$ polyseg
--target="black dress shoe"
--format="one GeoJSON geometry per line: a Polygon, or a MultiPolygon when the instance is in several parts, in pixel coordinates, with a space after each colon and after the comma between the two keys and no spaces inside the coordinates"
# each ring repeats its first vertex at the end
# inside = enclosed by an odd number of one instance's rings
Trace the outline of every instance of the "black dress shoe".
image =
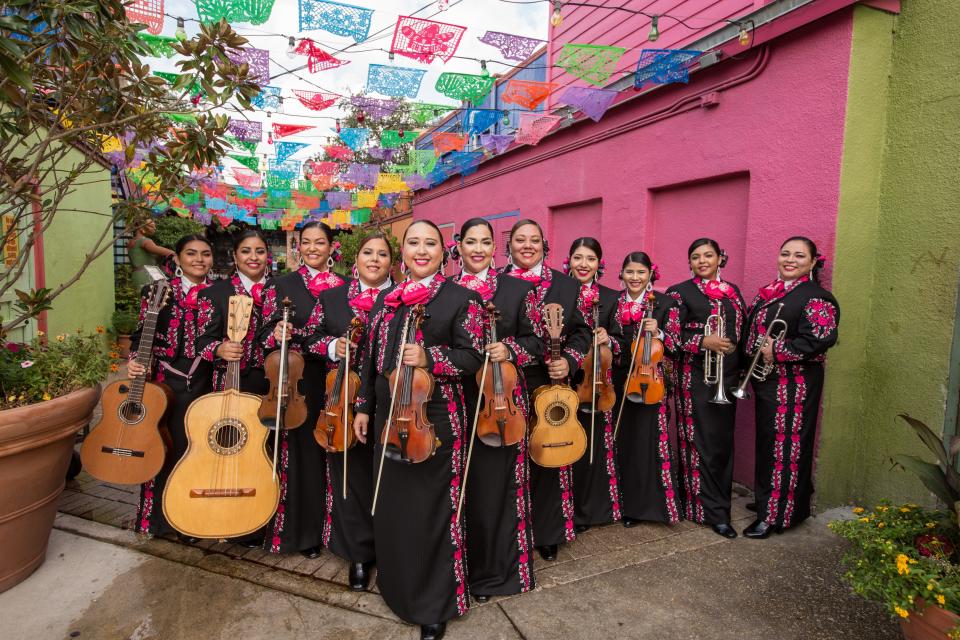
{"type": "Polygon", "coordinates": [[[199,538],[189,536],[182,534],[178,534],[179,541],[184,543],[191,544],[195,544],[199,542],[199,538]]]}
{"type": "Polygon", "coordinates": [[[782,528],[768,523],[764,521],[756,520],[744,530],[742,534],[746,537],[754,539],[765,539],[773,532],[782,533],[782,528]]]}
{"type": "Polygon", "coordinates": [[[322,550],[322,546],[315,546],[300,551],[301,555],[309,559],[314,559],[320,556],[322,550]]]}
{"type": "Polygon", "coordinates": [[[444,637],[446,626],[445,622],[426,625],[421,625],[421,640],[440,640],[444,637]]]}
{"type": "Polygon", "coordinates": [[[536,547],[542,559],[546,561],[550,561],[555,560],[558,548],[558,545],[546,545],[536,547]]]}
{"type": "Polygon", "coordinates": [[[590,525],[586,525],[580,524],[582,525],[576,525],[575,528],[575,532],[576,534],[580,534],[584,533],[590,529],[591,527],[590,525]]]}
{"type": "Polygon", "coordinates": [[[252,539],[244,540],[239,542],[240,545],[246,548],[251,549],[262,548],[264,540],[262,539],[252,539]]]}
{"type": "Polygon", "coordinates": [[[631,528],[639,524],[640,524],[641,520],[633,519],[634,518],[623,517],[622,520],[623,526],[626,528],[631,528]]]}
{"type": "Polygon", "coordinates": [[[753,512],[757,512],[757,507],[756,502],[750,502],[745,505],[746,509],[753,512]]]}
{"type": "Polygon", "coordinates": [[[487,602],[490,600],[490,596],[484,595],[474,595],[475,600],[479,603],[482,604],[487,602]]]}
{"type": "Polygon", "coordinates": [[[737,531],[727,523],[722,523],[720,524],[712,524],[712,530],[717,534],[729,539],[733,539],[737,537],[737,531]]]}
{"type": "Polygon", "coordinates": [[[349,586],[352,591],[366,591],[368,587],[370,579],[370,570],[374,563],[372,562],[364,563],[351,563],[349,570],[349,586]]]}

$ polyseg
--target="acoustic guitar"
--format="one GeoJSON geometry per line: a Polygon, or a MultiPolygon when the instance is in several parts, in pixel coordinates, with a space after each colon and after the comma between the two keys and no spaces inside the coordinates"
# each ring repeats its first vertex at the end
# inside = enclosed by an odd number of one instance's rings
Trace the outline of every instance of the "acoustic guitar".
{"type": "MultiPolygon", "coordinates": [[[[82,467],[97,479],[113,484],[141,484],[155,477],[165,462],[166,449],[160,426],[168,409],[171,392],[165,385],[147,382],[145,374],[134,378],[116,381],[107,386],[101,395],[102,418],[84,440],[80,452],[82,467]]],[[[158,316],[170,293],[170,284],[161,274],[160,279],[155,282],[146,309],[136,361],[149,371],[158,316]]]]}
{"type": "MultiPolygon", "coordinates": [[[[534,416],[529,437],[529,453],[534,462],[540,466],[555,468],[572,464],[583,456],[587,443],[586,434],[576,415],[579,404],[578,394],[561,380],[552,380],[552,384],[539,387],[533,394],[534,416]]],[[[560,304],[551,303],[544,306],[543,310],[546,330],[549,338],[550,360],[561,357],[561,338],[563,327],[563,310],[560,304]]]]}
{"type": "MultiPolygon", "coordinates": [[[[163,495],[163,512],[170,525],[185,535],[201,538],[231,538],[253,533],[268,523],[279,503],[279,482],[264,447],[269,431],[258,419],[261,397],[239,391],[239,361],[228,363],[224,391],[207,394],[195,400],[188,409],[184,421],[189,446],[170,474],[163,495]]],[[[253,302],[249,296],[230,296],[227,323],[227,335],[231,341],[242,342],[247,333],[253,302]]]]}

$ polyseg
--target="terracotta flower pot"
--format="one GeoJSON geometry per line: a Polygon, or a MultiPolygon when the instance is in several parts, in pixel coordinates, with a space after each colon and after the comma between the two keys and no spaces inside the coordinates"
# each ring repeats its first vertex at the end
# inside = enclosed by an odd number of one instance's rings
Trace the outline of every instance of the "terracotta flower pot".
{"type": "Polygon", "coordinates": [[[0,550],[0,592],[7,590],[26,578],[43,562],[57,507],[57,500],[63,489],[77,431],[88,422],[100,396],[100,386],[81,390],[41,403],[0,411],[0,550]]]}
{"type": "Polygon", "coordinates": [[[945,640],[948,636],[948,632],[960,624],[960,616],[932,604],[928,604],[921,598],[917,598],[914,603],[914,609],[906,619],[900,619],[900,626],[905,640],[945,640]]]}

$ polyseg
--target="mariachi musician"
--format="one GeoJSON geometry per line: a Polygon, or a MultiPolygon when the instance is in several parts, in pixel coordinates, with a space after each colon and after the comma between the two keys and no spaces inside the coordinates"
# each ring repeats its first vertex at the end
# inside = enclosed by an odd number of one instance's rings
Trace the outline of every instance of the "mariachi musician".
{"type": "Polygon", "coordinates": [[[434,223],[421,219],[408,226],[401,241],[401,255],[408,277],[388,294],[379,297],[371,312],[355,425],[356,436],[363,442],[372,437],[375,443],[374,536],[380,594],[394,613],[407,622],[421,625],[421,638],[431,640],[442,637],[448,620],[467,612],[469,605],[463,530],[456,517],[465,459],[468,424],[462,378],[475,375],[482,363],[483,337],[483,310],[480,296],[446,279],[440,271],[446,256],[441,233],[434,223]],[[414,464],[398,458],[405,453],[407,438],[436,443],[433,454],[414,464]],[[412,422],[392,420],[391,412],[396,408],[418,417],[412,422]],[[401,377],[412,381],[410,387],[393,392],[401,377]],[[416,408],[409,404],[414,395],[424,399],[416,408]],[[422,318],[418,329],[412,330],[413,318],[422,318]],[[381,447],[382,438],[391,442],[388,448],[381,447]]]}
{"type": "Polygon", "coordinates": [[[188,235],[180,238],[175,247],[176,272],[171,281],[171,298],[159,313],[153,345],[153,364],[151,372],[145,372],[144,367],[135,360],[150,293],[150,285],[145,286],[141,293],[140,325],[131,337],[131,351],[127,374],[132,378],[148,373],[151,381],[167,384],[173,394],[173,401],[167,415],[167,425],[171,438],[171,446],[164,466],[155,478],[143,484],[135,522],[135,530],[141,534],[161,535],[175,531],[164,518],[161,501],[166,481],[174,466],[185,453],[188,445],[184,424],[185,414],[192,401],[211,390],[210,364],[202,359],[198,345],[199,329],[211,312],[211,304],[198,296],[200,291],[209,286],[207,276],[213,264],[212,246],[204,236],[188,235]]]}
{"type": "Polygon", "coordinates": [[[678,303],[681,332],[675,367],[679,454],[683,478],[682,487],[683,517],[694,522],[710,525],[716,534],[734,539],[737,533],[730,525],[735,417],[735,405],[727,396],[736,383],[737,347],[745,314],[745,306],[737,285],[721,279],[721,270],[728,258],[714,239],[700,238],[691,243],[687,254],[693,278],[668,288],[667,292],[678,303]]]}
{"type": "MultiPolygon", "coordinates": [[[[545,343],[546,337],[541,311],[544,304],[557,303],[564,309],[563,326],[564,347],[561,359],[548,361],[538,360],[523,367],[523,375],[530,393],[554,379],[566,378],[575,374],[590,347],[592,334],[577,306],[579,286],[575,280],[549,267],[546,263],[548,244],[538,223],[529,219],[521,219],[510,228],[508,253],[511,262],[504,271],[509,275],[528,281],[534,285],[534,303],[530,310],[530,321],[541,340],[545,343]]],[[[559,544],[575,540],[573,493],[571,467],[547,468],[533,464],[530,470],[530,480],[533,503],[534,538],[538,551],[545,560],[555,559],[559,544]]]]}
{"type": "MultiPolygon", "coordinates": [[[[467,532],[469,589],[479,603],[495,595],[509,595],[526,592],[533,588],[533,536],[526,432],[515,445],[490,446],[478,437],[473,439],[465,492],[464,516],[467,532]]],[[[454,279],[457,283],[478,293],[486,303],[492,303],[496,310],[495,323],[497,342],[488,342],[485,347],[491,363],[511,363],[519,369],[542,358],[542,343],[536,335],[530,320],[533,303],[532,284],[497,272],[493,263],[496,247],[492,225],[482,218],[473,218],[466,221],[454,238],[453,255],[461,264],[461,273],[454,279]]],[[[529,416],[528,395],[521,376],[513,390],[512,399],[524,422],[529,416]]],[[[471,422],[475,415],[475,402],[479,392],[477,378],[467,376],[463,381],[471,422]]],[[[491,373],[489,366],[485,386],[490,386],[491,373]]]]}
{"type": "MultiPolygon", "coordinates": [[[[621,520],[620,495],[614,437],[613,410],[595,410],[593,440],[590,444],[592,455],[586,454],[572,466],[576,534],[582,533],[592,526],[621,520]]],[[[582,237],[573,241],[569,251],[565,271],[579,282],[580,286],[577,302],[577,306],[591,330],[598,345],[609,348],[615,358],[624,351],[622,340],[623,331],[616,313],[618,296],[615,291],[598,283],[605,268],[600,242],[591,237],[582,237]],[[595,308],[597,312],[597,322],[594,326],[595,308]]],[[[589,428],[591,405],[584,402],[581,406],[581,422],[589,434],[589,428]]],[[[608,384],[612,384],[612,369],[600,373],[608,384]]],[[[584,379],[587,372],[582,369],[576,379],[584,379]]]]}
{"type": "Polygon", "coordinates": [[[813,240],[797,235],[784,242],[778,255],[778,278],[761,289],[751,305],[744,344],[749,350],[761,345],[757,367],[762,372],[755,376],[748,371],[756,397],[755,508],[758,518],[742,532],[749,538],[765,538],[773,531],[780,532],[803,521],[810,515],[810,502],[813,491],[812,472],[817,418],[824,377],[823,364],[827,350],[836,343],[840,313],[839,306],[833,295],[819,284],[818,273],[825,263],[813,240]]]}
{"type": "Polygon", "coordinates": [[[662,342],[664,359],[673,356],[678,346],[680,333],[679,310],[675,301],[668,295],[653,291],[653,285],[659,276],[657,267],[645,252],[630,252],[624,259],[620,273],[624,288],[619,297],[617,315],[622,326],[625,349],[617,360],[614,370],[614,385],[618,392],[616,442],[621,498],[622,519],[624,527],[630,528],[643,521],[675,524],[680,518],[676,488],[676,477],[669,429],[671,393],[662,359],[654,365],[665,387],[661,401],[647,403],[623,399],[631,364],[639,367],[643,353],[632,353],[633,346],[644,333],[662,342]]]}
{"type": "Polygon", "coordinates": [[[318,304],[318,298],[323,291],[343,284],[343,280],[331,271],[336,255],[332,230],[322,222],[310,221],[300,229],[298,248],[301,265],[297,270],[271,280],[265,289],[263,306],[264,326],[259,337],[268,351],[278,348],[284,334],[290,340],[291,348],[304,354],[305,364],[300,390],[305,396],[308,410],[304,426],[282,431],[278,456],[280,473],[280,505],[265,537],[265,548],[272,553],[299,552],[307,558],[314,558],[320,555],[326,508],[326,463],[324,451],[314,438],[312,429],[323,406],[324,386],[326,367],[323,360],[305,352],[303,342],[317,330],[322,310],[318,304]],[[282,326],[282,302],[286,297],[292,302],[292,316],[286,327],[282,326]]]}
{"type": "MultiPolygon", "coordinates": [[[[322,543],[335,554],[350,563],[349,582],[351,590],[362,591],[368,588],[371,570],[376,558],[371,510],[373,491],[373,444],[369,441],[350,447],[346,455],[341,452],[327,452],[327,480],[326,513],[322,543]],[[343,473],[345,456],[347,461],[347,488],[345,493],[343,473]]],[[[358,319],[363,327],[367,325],[369,313],[378,297],[392,289],[390,270],[394,260],[392,248],[383,232],[375,231],[365,236],[359,244],[354,272],[355,278],[348,283],[322,292],[317,303],[323,313],[316,333],[306,338],[304,344],[306,352],[327,361],[328,377],[347,356],[347,334],[354,319],[358,319]]],[[[350,344],[350,369],[359,374],[363,360],[365,341],[362,337],[360,344],[350,344]]],[[[352,431],[352,423],[345,426],[352,431]]]]}

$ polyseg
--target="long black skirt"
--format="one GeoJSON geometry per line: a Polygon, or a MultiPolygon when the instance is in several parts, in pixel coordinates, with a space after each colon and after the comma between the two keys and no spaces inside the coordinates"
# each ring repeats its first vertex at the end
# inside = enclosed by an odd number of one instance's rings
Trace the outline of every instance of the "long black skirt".
{"type": "MultiPolygon", "coordinates": [[[[307,359],[298,390],[305,395],[308,410],[305,423],[296,429],[281,431],[278,464],[280,476],[280,499],[277,512],[268,528],[263,547],[271,553],[288,553],[301,551],[322,545],[324,524],[326,516],[327,486],[326,454],[313,437],[313,428],[323,405],[325,368],[322,362],[307,359]]],[[[268,443],[268,450],[272,456],[273,432],[268,443]]]]}
{"type": "Polygon", "coordinates": [[[613,428],[613,412],[595,412],[593,431],[593,462],[590,461],[590,412],[578,411],[578,417],[588,437],[588,446],[582,458],[572,465],[574,504],[574,521],[576,526],[585,525],[589,526],[609,523],[621,520],[621,510],[618,474],[613,428]]]}
{"type": "Polygon", "coordinates": [[[365,444],[358,441],[346,454],[347,476],[347,497],[343,496],[344,480],[344,453],[327,453],[327,482],[326,517],[323,532],[323,544],[339,557],[352,563],[365,563],[375,560],[373,521],[371,513],[374,465],[372,439],[365,444]]]}
{"type": "Polygon", "coordinates": [[[477,595],[508,595],[527,592],[534,587],[532,567],[533,525],[531,519],[527,443],[525,437],[520,443],[507,447],[490,447],[477,439],[474,445],[464,510],[466,519],[469,579],[470,590],[477,595]]]}
{"type": "MultiPolygon", "coordinates": [[[[699,364],[688,361],[678,365],[676,373],[678,381],[676,397],[679,459],[682,473],[681,500],[684,518],[702,524],[724,524],[730,521],[736,400],[731,398],[731,404],[710,404],[709,399],[713,397],[715,386],[705,384],[703,371],[699,364]]],[[[728,384],[732,377],[732,372],[727,378],[728,384]]]]}
{"type": "MultiPolygon", "coordinates": [[[[191,403],[196,399],[212,391],[211,372],[208,364],[200,363],[188,386],[186,379],[165,371],[161,381],[169,387],[173,395],[172,403],[168,410],[166,425],[170,435],[170,448],[167,452],[164,464],[155,478],[141,485],[140,498],[134,528],[138,533],[154,535],[164,535],[175,531],[163,515],[162,498],[166,482],[173,468],[185,453],[188,445],[184,423],[185,414],[191,403]]],[[[170,364],[179,371],[188,372],[194,361],[182,358],[170,364]]]]}
{"type": "MultiPolygon", "coordinates": [[[[465,426],[464,398],[459,385],[437,380],[433,398],[427,406],[427,418],[432,422],[440,444],[433,457],[415,465],[385,459],[374,519],[374,539],[378,566],[377,581],[382,597],[393,612],[406,622],[419,625],[439,623],[467,612],[469,596],[467,588],[465,551],[461,524],[456,519],[465,455],[465,426]]],[[[390,404],[390,391],[387,379],[381,375],[376,380],[377,407],[385,407],[375,414],[375,442],[379,443],[390,404]]],[[[374,449],[374,470],[378,469],[381,453],[379,444],[374,449]]]]}
{"type": "Polygon", "coordinates": [[[661,404],[649,405],[627,401],[623,409],[616,445],[620,479],[621,509],[623,517],[637,520],[670,523],[679,522],[679,513],[675,475],[669,429],[669,397],[665,396],[661,404]]]}
{"type": "Polygon", "coordinates": [[[755,498],[758,519],[779,527],[787,528],[798,524],[810,515],[810,503],[814,489],[812,477],[817,418],[823,383],[823,365],[811,364],[780,365],[762,382],[753,381],[756,398],[756,426],[755,498]]]}

